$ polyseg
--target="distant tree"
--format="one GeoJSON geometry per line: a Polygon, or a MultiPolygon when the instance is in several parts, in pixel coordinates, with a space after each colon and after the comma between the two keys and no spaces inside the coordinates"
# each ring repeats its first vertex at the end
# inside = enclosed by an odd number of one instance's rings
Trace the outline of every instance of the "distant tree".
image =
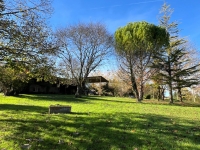
{"type": "Polygon", "coordinates": [[[157,72],[153,75],[151,79],[153,83],[152,86],[153,84],[153,88],[157,89],[155,91],[157,98],[158,102],[160,100],[164,100],[165,96],[165,90],[167,89],[166,84],[163,80],[162,75],[161,77],[159,72],[158,72],[159,70],[157,69],[157,72]]]}
{"type": "Polygon", "coordinates": [[[195,102],[200,102],[200,85],[199,84],[195,86],[191,86],[190,88],[192,88],[190,90],[192,98],[192,101],[195,102]]]}
{"type": "Polygon", "coordinates": [[[137,22],[133,23],[130,23],[124,27],[118,29],[115,33],[115,48],[117,53],[119,57],[121,69],[129,76],[131,83],[133,91],[138,101],[142,101],[144,92],[143,90],[145,82],[152,76],[152,73],[156,70],[149,69],[149,65],[151,61],[152,55],[162,47],[168,44],[168,34],[165,29],[162,28],[152,24],[150,24],[146,22],[137,22]]]}
{"type": "Polygon", "coordinates": [[[120,70],[118,70],[114,72],[112,72],[112,76],[109,80],[109,81],[108,85],[111,90],[112,88],[113,94],[113,96],[127,96],[131,95],[133,96],[131,88],[131,84],[130,80],[128,76],[121,71],[123,70],[118,69],[120,70]]]}
{"type": "Polygon", "coordinates": [[[63,64],[65,68],[65,73],[67,77],[74,81],[74,82],[77,86],[76,97],[82,96],[80,95],[85,93],[84,92],[84,91],[86,79],[90,73],[103,63],[103,61],[105,58],[109,53],[113,45],[113,39],[111,34],[109,34],[104,25],[100,23],[79,23],[79,24],[60,29],[57,30],[56,34],[60,48],[60,57],[62,58],[63,64]]]}

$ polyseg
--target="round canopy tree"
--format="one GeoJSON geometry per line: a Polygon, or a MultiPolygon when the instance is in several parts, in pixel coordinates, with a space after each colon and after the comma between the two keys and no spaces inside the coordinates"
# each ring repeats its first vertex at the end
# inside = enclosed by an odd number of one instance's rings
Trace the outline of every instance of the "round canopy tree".
{"type": "Polygon", "coordinates": [[[119,28],[115,33],[115,48],[118,55],[120,59],[120,66],[124,73],[128,74],[133,91],[139,102],[143,99],[143,88],[145,83],[152,75],[155,71],[155,69],[153,70],[149,68],[149,65],[151,61],[151,59],[154,53],[163,47],[167,45],[168,45],[169,40],[169,36],[165,29],[161,27],[143,21],[141,22],[130,23],[124,27],[119,28]]]}

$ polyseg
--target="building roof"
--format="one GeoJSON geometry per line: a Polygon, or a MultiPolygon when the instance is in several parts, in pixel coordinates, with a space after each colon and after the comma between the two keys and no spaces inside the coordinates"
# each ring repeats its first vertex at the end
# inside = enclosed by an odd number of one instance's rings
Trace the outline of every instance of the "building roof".
{"type": "Polygon", "coordinates": [[[103,77],[101,76],[93,76],[91,77],[87,77],[87,82],[90,83],[97,83],[106,82],[110,82],[103,77]]]}

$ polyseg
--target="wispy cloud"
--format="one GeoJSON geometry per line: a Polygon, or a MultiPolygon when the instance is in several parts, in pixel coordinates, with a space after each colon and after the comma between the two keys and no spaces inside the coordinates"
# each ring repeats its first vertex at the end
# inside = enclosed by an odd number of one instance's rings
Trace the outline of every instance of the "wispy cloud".
{"type": "Polygon", "coordinates": [[[142,4],[153,3],[161,1],[164,1],[162,0],[153,0],[149,1],[144,1],[132,3],[126,4],[122,4],[118,5],[120,4],[116,5],[114,5],[99,7],[95,7],[84,9],[80,9],[80,11],[83,10],[94,10],[103,9],[107,9],[117,7],[124,7],[133,5],[142,4]]]}
{"type": "Polygon", "coordinates": [[[141,12],[140,9],[140,8],[132,10],[127,13],[128,14],[122,17],[113,19],[114,18],[109,18],[105,20],[105,24],[107,25],[109,30],[113,33],[120,27],[124,26],[129,23],[131,22],[142,21],[147,21],[151,23],[157,24],[157,15],[159,11],[160,10],[156,8],[156,10],[153,6],[153,8],[141,12]]]}

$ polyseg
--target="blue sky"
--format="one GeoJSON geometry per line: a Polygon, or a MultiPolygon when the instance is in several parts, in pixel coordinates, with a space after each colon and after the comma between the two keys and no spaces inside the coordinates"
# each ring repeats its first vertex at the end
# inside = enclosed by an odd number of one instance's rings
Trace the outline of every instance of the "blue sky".
{"type": "MultiPolygon", "coordinates": [[[[113,33],[120,27],[125,25],[130,22],[141,21],[146,21],[151,23],[158,24],[158,19],[159,11],[164,1],[164,0],[57,0],[53,0],[53,4],[54,12],[50,20],[51,26],[55,28],[63,27],[67,25],[76,23],[81,22],[101,22],[105,24],[110,32],[113,33]]],[[[170,4],[174,11],[172,18],[173,21],[177,21],[180,23],[179,27],[181,36],[187,37],[196,47],[196,48],[200,50],[200,5],[200,0],[165,0],[168,4],[170,4]]]]}
{"type": "MultiPolygon", "coordinates": [[[[53,0],[53,4],[54,12],[50,20],[50,23],[54,30],[55,29],[61,27],[66,27],[64,26],[75,24],[79,22],[101,22],[105,24],[110,32],[113,33],[120,27],[125,26],[128,22],[142,21],[146,21],[154,24],[158,24],[159,11],[164,2],[164,0],[53,0]]],[[[172,21],[177,21],[181,24],[179,26],[180,32],[181,37],[187,37],[196,48],[200,51],[200,0],[165,0],[174,10],[174,12],[172,15],[172,21]]]]}

